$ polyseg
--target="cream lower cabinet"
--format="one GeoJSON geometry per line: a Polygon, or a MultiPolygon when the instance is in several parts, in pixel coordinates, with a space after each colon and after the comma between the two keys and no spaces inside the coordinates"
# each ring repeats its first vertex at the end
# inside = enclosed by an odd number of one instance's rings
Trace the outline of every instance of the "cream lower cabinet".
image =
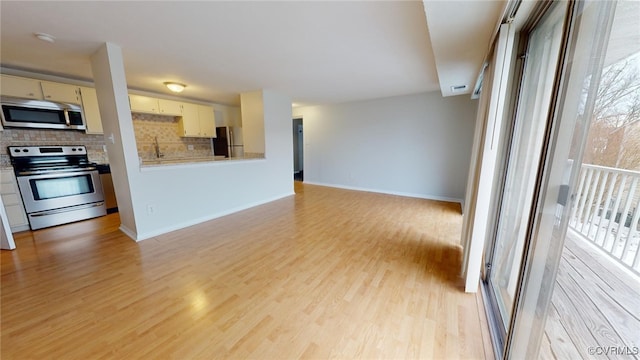
{"type": "Polygon", "coordinates": [[[103,134],[103,129],[102,124],[96,91],[94,88],[80,87],[80,91],[81,95],[83,111],[87,134],[103,134]]]}
{"type": "Polygon", "coordinates": [[[24,231],[29,229],[29,225],[17,184],[13,169],[0,169],[0,195],[5,208],[10,227],[12,232],[24,231]]]}
{"type": "Polygon", "coordinates": [[[178,132],[180,137],[193,137],[212,138],[216,137],[215,118],[213,108],[209,106],[184,103],[182,105],[182,116],[179,121],[178,132]]]}

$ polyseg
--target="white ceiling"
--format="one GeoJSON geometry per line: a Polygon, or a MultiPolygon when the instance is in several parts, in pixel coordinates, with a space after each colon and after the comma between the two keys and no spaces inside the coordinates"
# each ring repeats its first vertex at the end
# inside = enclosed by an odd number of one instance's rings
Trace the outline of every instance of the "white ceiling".
{"type": "Polygon", "coordinates": [[[180,97],[238,105],[240,92],[269,88],[290,95],[294,102],[305,104],[324,104],[385,97],[443,89],[462,81],[472,88],[490,37],[479,39],[479,35],[490,34],[495,24],[496,2],[488,1],[427,1],[426,12],[454,12],[464,25],[454,33],[444,18],[431,19],[428,30],[422,1],[260,1],[254,2],[236,1],[117,1],[47,1],[43,2],[2,0],[0,4],[1,65],[6,68],[31,71],[90,81],[92,76],[89,58],[103,42],[112,42],[122,47],[129,88],[163,94],[171,93],[161,84],[165,81],[183,82],[189,86],[180,97]],[[57,38],[53,44],[35,39],[34,32],[47,32],[57,38]]]}
{"type": "Polygon", "coordinates": [[[431,35],[431,41],[438,74],[440,78],[440,88],[443,96],[470,94],[474,89],[475,83],[483,64],[484,59],[490,49],[491,39],[506,5],[506,1],[470,0],[468,1],[425,1],[424,5],[427,21],[431,35]],[[453,90],[452,86],[462,86],[466,85],[465,90],[453,90]]]}

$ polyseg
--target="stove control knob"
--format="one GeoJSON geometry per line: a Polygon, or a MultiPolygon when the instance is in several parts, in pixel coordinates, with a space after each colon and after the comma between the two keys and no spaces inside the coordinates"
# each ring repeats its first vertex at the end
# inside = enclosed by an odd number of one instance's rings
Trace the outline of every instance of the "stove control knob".
{"type": "Polygon", "coordinates": [[[21,150],[24,152],[28,152],[30,150],[26,149],[21,150]]]}

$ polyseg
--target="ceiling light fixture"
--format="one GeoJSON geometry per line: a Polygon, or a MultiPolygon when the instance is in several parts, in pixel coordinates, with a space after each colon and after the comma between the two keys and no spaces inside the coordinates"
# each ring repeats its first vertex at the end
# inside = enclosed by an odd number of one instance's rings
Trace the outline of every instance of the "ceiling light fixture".
{"type": "Polygon", "coordinates": [[[51,35],[46,33],[42,33],[38,32],[39,33],[34,33],[34,36],[40,40],[43,41],[51,43],[54,43],[55,41],[55,37],[51,35]]]}
{"type": "Polygon", "coordinates": [[[172,82],[164,82],[164,85],[172,91],[178,93],[182,92],[186,86],[186,85],[180,83],[172,82]]]}

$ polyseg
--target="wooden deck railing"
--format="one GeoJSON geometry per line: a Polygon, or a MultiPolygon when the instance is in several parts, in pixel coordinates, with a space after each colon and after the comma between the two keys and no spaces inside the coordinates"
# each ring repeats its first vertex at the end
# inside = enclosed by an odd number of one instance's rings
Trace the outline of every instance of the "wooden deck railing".
{"type": "Polygon", "coordinates": [[[582,165],[576,196],[575,206],[572,210],[570,222],[570,227],[597,246],[618,262],[640,276],[640,252],[638,248],[640,240],[640,226],[639,222],[640,214],[640,172],[592,165],[582,165]]]}

